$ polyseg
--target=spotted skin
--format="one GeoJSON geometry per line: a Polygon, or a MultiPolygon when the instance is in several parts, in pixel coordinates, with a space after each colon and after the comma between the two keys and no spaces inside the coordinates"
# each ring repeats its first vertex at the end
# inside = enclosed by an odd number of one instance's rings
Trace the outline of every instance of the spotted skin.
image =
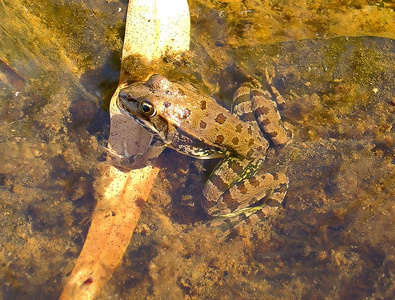
{"type": "Polygon", "coordinates": [[[117,105],[121,111],[131,117],[142,127],[154,134],[149,149],[144,153],[129,157],[120,157],[118,161],[114,158],[114,165],[127,169],[131,169],[143,166],[149,163],[162,152],[166,146],[184,154],[201,159],[222,157],[222,161],[217,166],[209,178],[203,191],[204,198],[203,207],[210,216],[233,216],[241,211],[245,215],[249,212],[257,211],[256,206],[260,202],[261,211],[272,211],[281,205],[288,187],[288,179],[283,173],[271,174],[262,172],[266,153],[269,146],[268,138],[276,145],[286,145],[291,139],[290,132],[281,120],[277,104],[285,105],[284,99],[279,94],[266,73],[272,94],[250,84],[244,84],[234,94],[232,112],[219,105],[214,99],[197,94],[195,90],[169,81],[161,75],[153,75],[146,83],[135,83],[121,90],[117,105]]]}
{"type": "MultiPolygon", "coordinates": [[[[241,211],[259,201],[266,198],[271,207],[276,208],[280,206],[286,194],[288,186],[288,178],[282,173],[273,175],[269,173],[265,173],[260,175],[256,175],[257,171],[262,167],[264,161],[264,157],[252,160],[244,159],[238,159],[237,164],[243,168],[244,173],[234,167],[236,163],[234,158],[224,158],[223,160],[213,172],[213,177],[220,177],[220,174],[227,174],[227,176],[222,176],[223,181],[219,184],[214,183],[209,179],[203,192],[206,199],[204,205],[207,213],[213,216],[221,216],[231,214],[234,212],[241,211]]],[[[248,124],[256,130],[260,130],[269,136],[275,145],[286,145],[290,141],[292,134],[284,125],[278,110],[276,101],[273,101],[270,93],[254,87],[249,84],[245,84],[235,91],[233,99],[233,111],[242,120],[248,124]]],[[[285,100],[280,96],[279,103],[285,108],[285,100]]],[[[251,146],[255,143],[251,139],[247,146],[251,146]]],[[[247,159],[251,154],[246,153],[247,159]]],[[[276,100],[279,98],[275,94],[276,100]]],[[[271,79],[269,84],[272,85],[271,79]]],[[[273,89],[277,91],[273,85],[273,89]]]]}

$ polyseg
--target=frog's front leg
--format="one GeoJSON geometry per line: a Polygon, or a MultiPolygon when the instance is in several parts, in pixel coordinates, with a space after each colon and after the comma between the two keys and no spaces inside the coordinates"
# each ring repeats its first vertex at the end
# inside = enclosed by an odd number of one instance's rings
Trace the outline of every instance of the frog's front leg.
{"type": "Polygon", "coordinates": [[[126,155],[120,155],[106,148],[106,151],[110,159],[109,163],[118,168],[125,170],[129,170],[142,168],[148,165],[153,163],[154,159],[158,157],[164,150],[165,146],[162,142],[158,141],[153,141],[148,148],[144,153],[130,156],[126,155]]]}
{"type": "Polygon", "coordinates": [[[283,173],[269,174],[271,173],[259,174],[255,174],[264,161],[260,159],[252,161],[237,159],[239,158],[228,157],[223,160],[213,172],[206,184],[203,194],[206,200],[203,203],[203,207],[208,214],[213,217],[220,216],[240,211],[244,208],[258,204],[262,205],[266,204],[268,209],[277,209],[281,204],[286,194],[288,186],[288,179],[283,173]],[[243,167],[243,172],[240,174],[236,173],[243,167]]]}

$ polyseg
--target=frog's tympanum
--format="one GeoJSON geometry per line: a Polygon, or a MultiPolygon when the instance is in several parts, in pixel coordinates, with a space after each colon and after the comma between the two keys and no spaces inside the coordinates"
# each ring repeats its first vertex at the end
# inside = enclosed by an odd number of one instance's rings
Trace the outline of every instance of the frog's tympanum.
{"type": "Polygon", "coordinates": [[[115,159],[114,164],[127,169],[142,167],[158,156],[165,147],[170,147],[181,153],[200,159],[223,158],[209,178],[203,191],[205,199],[203,207],[210,216],[220,216],[239,211],[263,201],[271,207],[277,207],[281,205],[288,187],[288,178],[282,173],[273,174],[258,172],[264,162],[269,143],[264,136],[269,137],[275,145],[285,145],[291,140],[291,132],[283,123],[272,95],[279,105],[285,102],[267,77],[272,92],[264,91],[249,84],[242,85],[234,94],[233,103],[233,113],[220,105],[212,98],[198,94],[193,88],[171,82],[162,75],[153,75],[146,83],[134,83],[119,92],[118,107],[125,113],[129,115],[139,124],[154,135],[147,152],[126,158],[115,159]]]}

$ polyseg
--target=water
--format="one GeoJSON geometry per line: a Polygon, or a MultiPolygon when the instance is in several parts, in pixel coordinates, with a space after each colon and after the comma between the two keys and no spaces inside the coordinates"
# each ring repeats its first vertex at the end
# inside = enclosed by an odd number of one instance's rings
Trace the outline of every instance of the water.
{"type": "MultiPolygon", "coordinates": [[[[290,186],[283,210],[263,220],[242,224],[225,239],[219,229],[199,226],[205,219],[200,206],[202,182],[201,165],[172,151],[165,152],[164,165],[124,259],[103,292],[100,298],[177,299],[186,297],[223,299],[268,298],[389,298],[393,297],[394,235],[394,183],[395,176],[394,79],[394,11],[389,2],[362,2],[353,5],[295,2],[290,6],[285,3],[243,3],[229,1],[216,5],[194,0],[190,3],[192,26],[192,69],[181,69],[227,105],[235,81],[244,78],[234,64],[263,82],[264,67],[275,72],[274,83],[290,105],[283,114],[294,126],[295,139],[290,146],[268,153],[267,169],[282,170],[289,176],[290,186]]],[[[98,160],[101,156],[99,144],[104,144],[109,132],[106,102],[117,82],[126,3],[94,1],[49,1],[1,3],[0,88],[0,144],[2,156],[0,161],[1,225],[1,299],[46,299],[58,297],[83,244],[95,203],[93,185],[98,160]]]]}

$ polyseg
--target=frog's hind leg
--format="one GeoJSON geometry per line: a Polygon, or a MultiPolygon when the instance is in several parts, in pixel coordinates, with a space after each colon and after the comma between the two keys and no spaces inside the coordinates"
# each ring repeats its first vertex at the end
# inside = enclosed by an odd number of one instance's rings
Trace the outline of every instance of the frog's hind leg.
{"type": "Polygon", "coordinates": [[[247,174],[250,169],[250,173],[255,171],[248,167],[251,162],[247,160],[242,160],[232,157],[227,157],[223,159],[213,171],[206,183],[203,193],[204,196],[202,205],[208,215],[213,216],[219,216],[224,214],[229,213],[229,209],[227,205],[222,202],[218,201],[224,193],[226,193],[233,184],[239,180],[240,174],[244,169],[247,174]]]}
{"type": "Polygon", "coordinates": [[[239,182],[232,186],[222,194],[217,202],[215,207],[212,208],[211,215],[217,215],[215,209],[221,207],[222,217],[229,217],[250,211],[254,212],[258,209],[263,211],[265,213],[271,213],[281,206],[288,188],[288,179],[285,174],[281,173],[270,174],[268,173],[257,175],[239,182]]]}
{"type": "MultiPolygon", "coordinates": [[[[289,143],[292,139],[293,133],[290,125],[282,121],[281,117],[278,110],[278,104],[272,99],[272,95],[267,90],[263,90],[249,83],[245,83],[236,90],[233,97],[233,104],[232,111],[242,120],[248,123],[258,131],[262,131],[272,140],[274,144],[283,146],[289,143]]],[[[275,91],[277,101],[285,101],[273,85],[269,77],[268,78],[269,82],[272,87],[272,92],[275,91]]]]}
{"type": "Polygon", "coordinates": [[[249,83],[245,83],[239,87],[234,93],[233,98],[232,112],[238,116],[241,120],[249,124],[255,128],[259,132],[260,130],[253,110],[251,98],[251,91],[254,87],[249,83]]]}
{"type": "MultiPolygon", "coordinates": [[[[264,159],[264,152],[262,158],[251,161],[237,157],[228,157],[223,160],[213,172],[206,184],[205,188],[203,192],[204,198],[203,207],[209,215],[216,217],[218,216],[229,217],[240,215],[259,210],[266,212],[276,210],[282,203],[286,193],[288,185],[288,179],[283,173],[273,174],[268,173],[261,175],[256,175],[257,170],[261,167],[264,159]]],[[[260,125],[272,138],[274,143],[283,145],[289,141],[288,132],[282,125],[282,121],[278,111],[276,103],[271,99],[270,93],[255,87],[249,83],[243,85],[235,91],[233,99],[233,111],[240,119],[254,127],[260,132],[260,125]],[[258,125],[257,121],[264,124],[258,125]]]]}
{"type": "Polygon", "coordinates": [[[273,101],[269,92],[256,89],[251,91],[251,104],[257,121],[263,132],[269,135],[274,144],[283,146],[287,144],[291,141],[292,137],[292,131],[288,127],[282,120],[277,107],[276,102],[273,101]]]}

